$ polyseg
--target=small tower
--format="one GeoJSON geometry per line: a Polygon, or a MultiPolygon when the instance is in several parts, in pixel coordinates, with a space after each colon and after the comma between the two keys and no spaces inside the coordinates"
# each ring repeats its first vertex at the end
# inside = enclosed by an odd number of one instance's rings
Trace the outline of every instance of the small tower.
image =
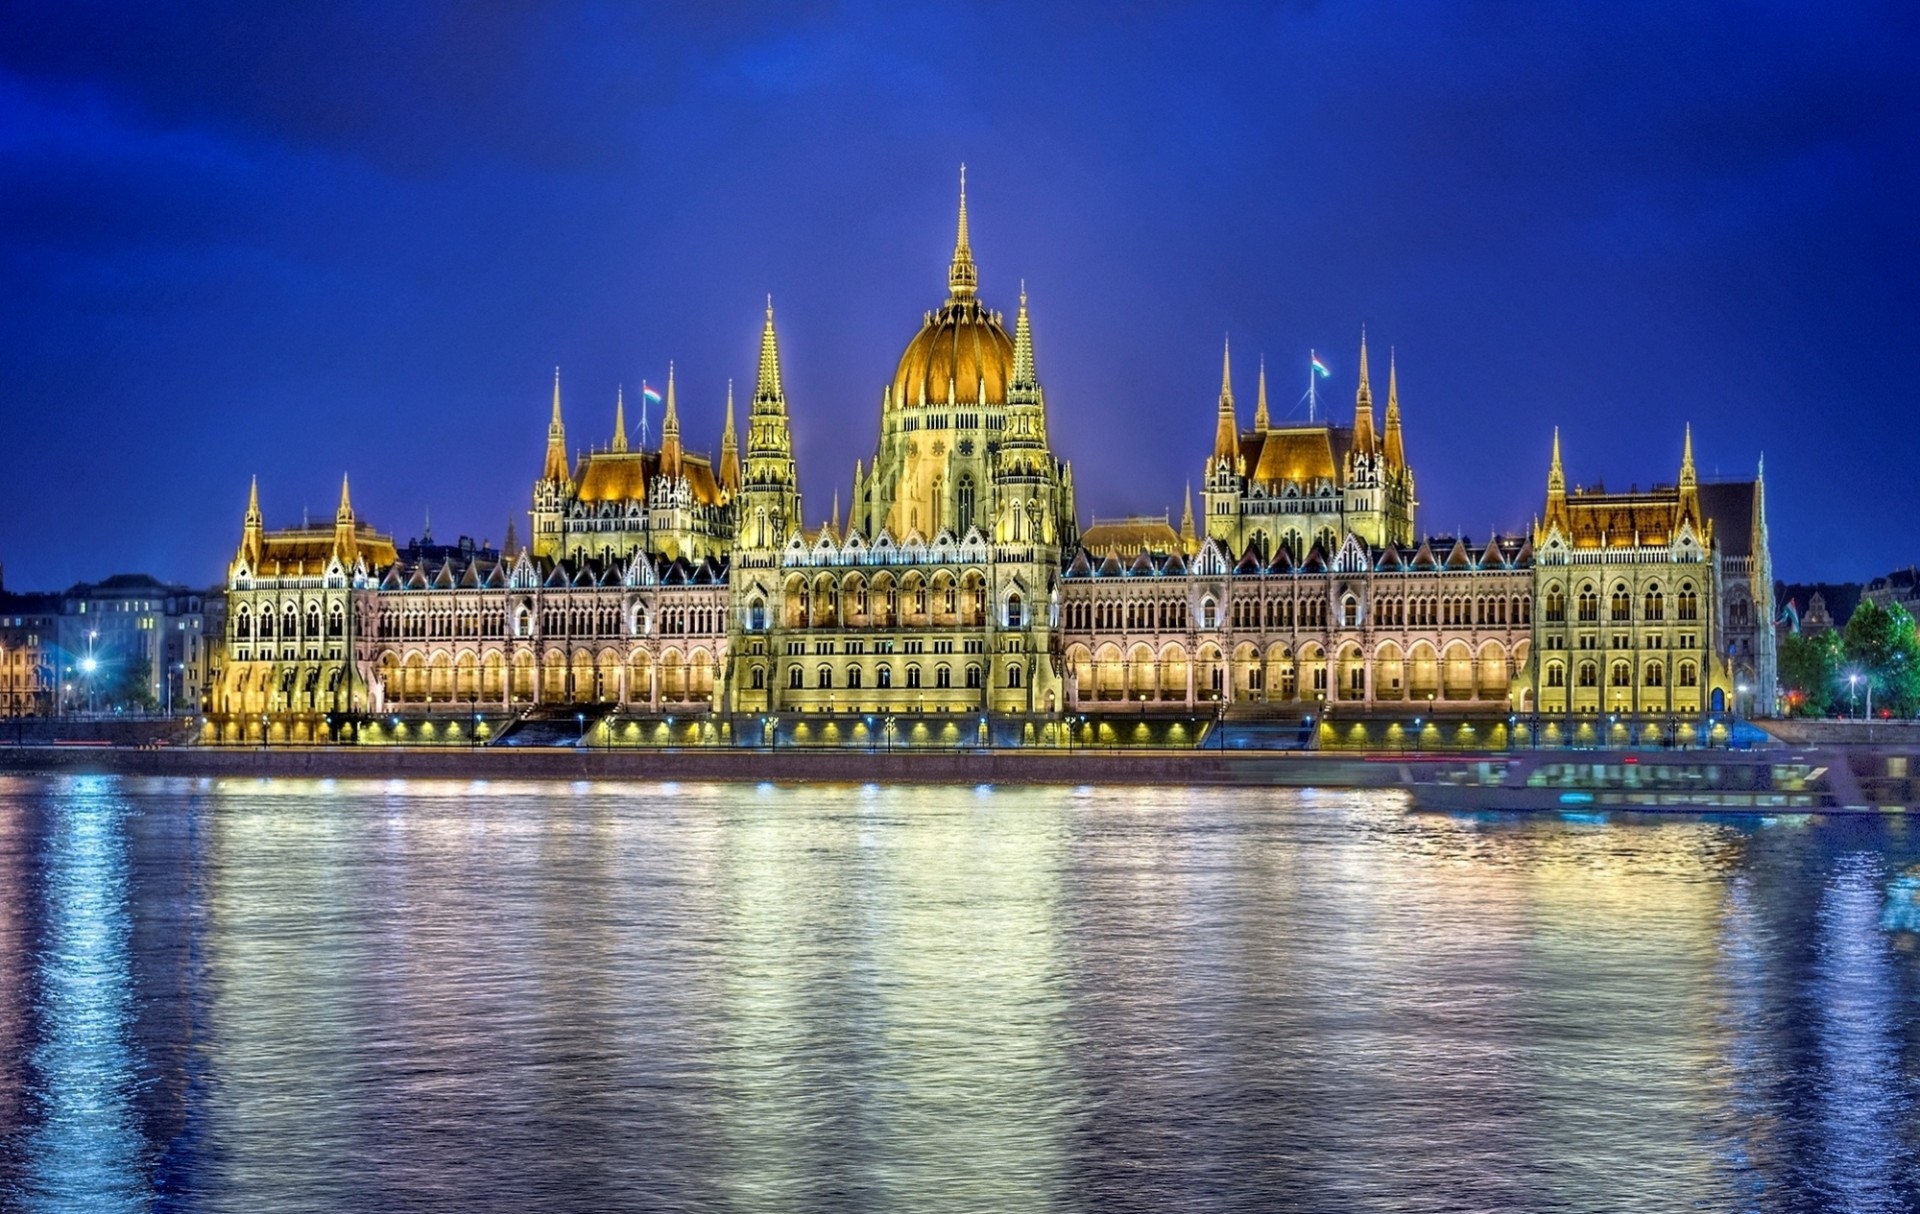
{"type": "Polygon", "coordinates": [[[236,557],[236,563],[244,562],[255,574],[259,573],[264,553],[264,523],[259,504],[257,480],[255,475],[250,484],[248,505],[243,520],[243,539],[236,557]]]}
{"type": "Polygon", "coordinates": [[[543,479],[558,484],[570,484],[570,478],[561,408],[560,369],[555,367],[551,417],[548,429],[546,454],[543,479]]]}
{"type": "Polygon", "coordinates": [[[617,390],[615,423],[610,451],[616,454],[625,454],[629,450],[624,411],[624,390],[623,385],[617,390]]]}
{"type": "Polygon", "coordinates": [[[1207,461],[1203,493],[1206,534],[1233,548],[1238,542],[1241,506],[1246,483],[1244,461],[1240,451],[1235,408],[1231,386],[1230,345],[1223,344],[1222,379],[1216,417],[1216,430],[1212,453],[1207,461]]]}
{"type": "Polygon", "coordinates": [[[729,378],[726,402],[724,428],[721,443],[721,456],[718,474],[719,485],[728,501],[739,492],[741,485],[741,469],[735,423],[733,383],[729,378]]]}
{"type": "Polygon", "coordinates": [[[532,544],[534,557],[559,557],[562,541],[562,516],[574,490],[567,453],[564,425],[562,419],[559,370],[556,366],[543,474],[534,486],[532,511],[532,544]]]}
{"type": "Polygon", "coordinates": [[[782,380],[773,308],[770,295],[766,307],[756,390],[750,407],[746,463],[736,524],[736,546],[747,558],[771,564],[791,533],[800,526],[800,501],[785,395],[782,380]]]}
{"type": "Polygon", "coordinates": [[[662,425],[662,441],[659,467],[661,476],[677,480],[684,476],[684,462],[679,419],[677,409],[674,366],[670,360],[665,399],[665,413],[662,425]]]}
{"type": "Polygon", "coordinates": [[[1254,418],[1254,430],[1258,433],[1265,433],[1270,427],[1270,417],[1264,361],[1263,356],[1259,362],[1256,407],[1254,418]]]}
{"type": "Polygon", "coordinates": [[[995,542],[1053,545],[1059,543],[1058,502],[1052,475],[1052,458],[1048,449],[1043,394],[1037,376],[1027,295],[1023,282],[1016,322],[1012,370],[1008,386],[1008,411],[994,474],[996,511],[991,524],[995,542]]]}
{"type": "Polygon", "coordinates": [[[1186,487],[1180,533],[1183,551],[1189,556],[1197,555],[1199,548],[1199,542],[1193,509],[1193,498],[1190,480],[1186,487]]]}
{"type": "Polygon", "coordinates": [[[343,473],[340,500],[335,519],[334,554],[344,569],[351,571],[357,558],[356,521],[350,498],[348,477],[343,473]]]}

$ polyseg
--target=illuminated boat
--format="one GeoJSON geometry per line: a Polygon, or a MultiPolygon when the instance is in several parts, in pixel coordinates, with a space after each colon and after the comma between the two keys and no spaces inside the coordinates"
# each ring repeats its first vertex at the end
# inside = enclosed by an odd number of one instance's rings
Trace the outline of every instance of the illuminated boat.
{"type": "Polygon", "coordinates": [[[1920,793],[1908,770],[1920,768],[1908,754],[1865,750],[1811,749],[1807,750],[1592,752],[1544,751],[1406,766],[1403,776],[1416,810],[1444,811],[1753,813],[1758,814],[1911,812],[1920,793]]]}

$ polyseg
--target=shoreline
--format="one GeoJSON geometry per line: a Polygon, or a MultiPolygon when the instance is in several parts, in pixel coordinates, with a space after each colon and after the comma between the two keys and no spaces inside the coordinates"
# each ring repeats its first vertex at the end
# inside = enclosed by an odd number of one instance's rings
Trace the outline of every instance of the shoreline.
{"type": "Polygon", "coordinates": [[[99,774],[166,777],[682,780],[757,783],[761,782],[1080,785],[1123,783],[1351,788],[1384,788],[1402,785],[1401,763],[1472,756],[1266,751],[1082,751],[1024,750],[910,751],[674,749],[455,749],[440,747],[208,747],[0,746],[0,775],[99,774]]]}

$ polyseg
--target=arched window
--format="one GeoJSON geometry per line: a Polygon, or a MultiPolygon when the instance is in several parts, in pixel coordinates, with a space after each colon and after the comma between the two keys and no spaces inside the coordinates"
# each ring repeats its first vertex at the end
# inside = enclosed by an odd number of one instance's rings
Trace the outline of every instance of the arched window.
{"type": "Polygon", "coordinates": [[[236,617],[236,637],[243,640],[250,639],[252,634],[252,620],[249,607],[243,604],[240,607],[236,617]]]}
{"type": "Polygon", "coordinates": [[[975,484],[971,474],[962,474],[957,483],[956,532],[963,537],[973,522],[975,511],[975,484]]]}
{"type": "Polygon", "coordinates": [[[1664,668],[1657,662],[1650,662],[1644,667],[1643,685],[1650,688],[1658,688],[1664,685],[1664,668]]]}
{"type": "Polygon", "coordinates": [[[329,615],[327,635],[331,638],[341,638],[344,633],[344,613],[342,607],[337,603],[332,605],[329,615]]]}
{"type": "Polygon", "coordinates": [[[1216,627],[1218,606],[1212,596],[1203,597],[1200,608],[1200,628],[1211,629],[1216,627]]]}
{"type": "Polygon", "coordinates": [[[1017,663],[1009,663],[1006,672],[1006,687],[1014,689],[1022,688],[1022,667],[1017,663]]]}
{"type": "Polygon", "coordinates": [[[847,688],[859,690],[863,684],[863,676],[862,669],[856,665],[849,668],[847,672],[847,688]]]}
{"type": "Polygon", "coordinates": [[[790,668],[789,681],[789,689],[803,689],[803,669],[797,664],[790,668]]]}
{"type": "Polygon", "coordinates": [[[1598,597],[1590,583],[1582,587],[1578,597],[1578,621],[1584,623],[1598,622],[1598,597]]]}
{"type": "Polygon", "coordinates": [[[1691,688],[1698,686],[1698,669],[1695,663],[1691,661],[1682,661],[1679,665],[1677,673],[1677,682],[1680,687],[1691,688]]]}
{"type": "Polygon", "coordinates": [[[767,614],[765,601],[756,596],[748,605],[747,620],[747,627],[749,631],[765,631],[767,614]]]}
{"type": "Polygon", "coordinates": [[[892,672],[890,664],[882,664],[877,667],[876,675],[877,687],[888,690],[892,684],[891,678],[892,672]]]}
{"type": "Polygon", "coordinates": [[[816,687],[823,689],[830,689],[833,685],[833,675],[832,668],[827,665],[822,665],[817,668],[816,687]]]}
{"type": "Polygon", "coordinates": [[[1349,595],[1342,600],[1341,617],[1343,627],[1350,628],[1355,628],[1359,626],[1359,606],[1357,600],[1354,596],[1349,595]]]}
{"type": "Polygon", "coordinates": [[[1023,602],[1020,595],[1017,591],[1009,594],[1006,607],[1006,614],[1007,626],[1011,628],[1018,628],[1024,626],[1024,613],[1023,602]]]}
{"type": "Polygon", "coordinates": [[[1615,661],[1610,668],[1609,685],[1616,688],[1623,688],[1631,686],[1631,670],[1629,664],[1624,661],[1615,661]]]}
{"type": "Polygon", "coordinates": [[[951,685],[951,670],[949,666],[943,664],[936,667],[935,682],[936,689],[949,689],[951,685]]]}
{"type": "Polygon", "coordinates": [[[1678,619],[1683,622],[1696,622],[1698,618],[1698,597],[1691,582],[1683,583],[1678,594],[1677,611],[1678,619]]]}
{"type": "Polygon", "coordinates": [[[911,689],[917,689],[921,687],[921,671],[919,666],[910,664],[906,669],[906,688],[911,689]]]}
{"type": "Polygon", "coordinates": [[[1546,686],[1552,688],[1561,688],[1565,686],[1565,668],[1560,662],[1552,662],[1547,664],[1546,671],[1546,686]]]}
{"type": "Polygon", "coordinates": [[[1649,622],[1661,622],[1664,618],[1664,597],[1658,585],[1654,584],[1647,589],[1644,598],[1644,619],[1649,622]]]}
{"type": "Polygon", "coordinates": [[[965,686],[970,689],[978,688],[981,684],[981,668],[977,665],[971,664],[966,667],[965,674],[965,686]]]}
{"type": "Polygon", "coordinates": [[[1593,662],[1589,661],[1581,663],[1577,669],[1577,686],[1584,688],[1591,688],[1597,686],[1597,665],[1593,662]]]}
{"type": "Polygon", "coordinates": [[[765,685],[765,667],[755,666],[750,670],[750,685],[753,690],[763,690],[765,685]]]}
{"type": "Polygon", "coordinates": [[[1611,597],[1610,606],[1610,620],[1614,622],[1627,621],[1631,619],[1631,598],[1624,583],[1619,583],[1615,587],[1611,597]]]}

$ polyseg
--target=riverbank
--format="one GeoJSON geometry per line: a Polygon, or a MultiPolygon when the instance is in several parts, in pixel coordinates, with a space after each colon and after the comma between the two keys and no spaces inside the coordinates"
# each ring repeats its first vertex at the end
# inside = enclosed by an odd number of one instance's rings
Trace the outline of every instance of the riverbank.
{"type": "Polygon", "coordinates": [[[665,780],[821,783],[1279,785],[1298,787],[1388,787],[1402,783],[1403,764],[1419,757],[1289,752],[1223,752],[1146,750],[1078,751],[1023,749],[923,751],[644,749],[381,747],[190,747],[0,746],[0,773],[98,773],[138,776],[260,778],[387,778],[665,780]]]}

